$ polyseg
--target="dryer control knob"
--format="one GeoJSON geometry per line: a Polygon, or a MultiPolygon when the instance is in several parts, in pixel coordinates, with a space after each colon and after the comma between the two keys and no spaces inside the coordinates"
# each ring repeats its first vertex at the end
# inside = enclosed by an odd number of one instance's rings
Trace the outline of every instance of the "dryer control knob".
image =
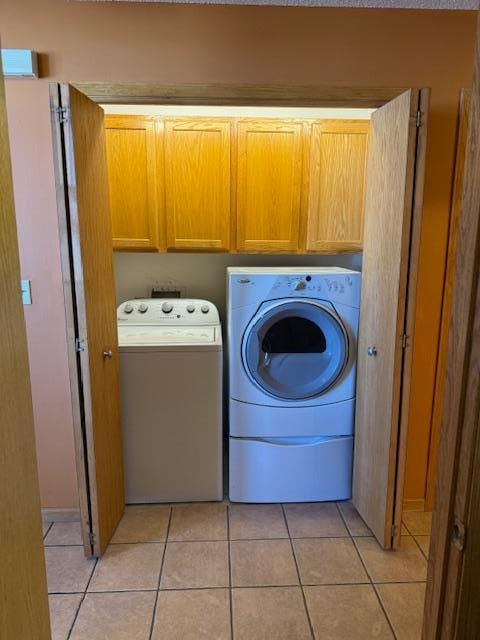
{"type": "Polygon", "coordinates": [[[167,314],[171,313],[173,309],[173,305],[172,304],[168,302],[164,302],[161,307],[163,312],[167,314]]]}
{"type": "Polygon", "coordinates": [[[306,284],[304,281],[300,280],[301,281],[297,281],[294,287],[295,290],[298,291],[306,289],[306,284]]]}
{"type": "Polygon", "coordinates": [[[145,313],[148,309],[148,305],[144,303],[141,303],[138,308],[138,311],[141,313],[145,313]]]}
{"type": "Polygon", "coordinates": [[[132,304],[128,303],[124,306],[124,313],[128,314],[132,313],[132,312],[134,308],[132,304]]]}
{"type": "Polygon", "coordinates": [[[201,310],[202,313],[206,314],[210,311],[210,307],[207,305],[202,305],[201,310]]]}
{"type": "Polygon", "coordinates": [[[186,309],[188,313],[193,313],[195,310],[195,306],[191,304],[187,305],[186,309]]]}

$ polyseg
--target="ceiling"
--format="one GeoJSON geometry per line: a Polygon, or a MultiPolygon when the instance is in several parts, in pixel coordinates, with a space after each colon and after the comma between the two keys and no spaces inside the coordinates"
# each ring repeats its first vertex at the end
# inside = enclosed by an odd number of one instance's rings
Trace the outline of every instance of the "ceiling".
{"type": "Polygon", "coordinates": [[[418,9],[427,9],[470,10],[479,9],[479,0],[97,0],[95,1],[126,2],[140,2],[183,3],[185,4],[194,3],[206,4],[271,5],[304,6],[329,7],[377,8],[387,9],[391,8],[418,9]]]}

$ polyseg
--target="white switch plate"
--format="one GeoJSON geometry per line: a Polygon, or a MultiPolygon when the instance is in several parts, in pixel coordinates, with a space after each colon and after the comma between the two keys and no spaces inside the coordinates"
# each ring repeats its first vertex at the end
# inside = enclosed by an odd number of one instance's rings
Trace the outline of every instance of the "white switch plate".
{"type": "Polygon", "coordinates": [[[31,305],[32,303],[31,292],[31,281],[27,279],[22,279],[21,282],[22,301],[24,305],[31,305]]]}

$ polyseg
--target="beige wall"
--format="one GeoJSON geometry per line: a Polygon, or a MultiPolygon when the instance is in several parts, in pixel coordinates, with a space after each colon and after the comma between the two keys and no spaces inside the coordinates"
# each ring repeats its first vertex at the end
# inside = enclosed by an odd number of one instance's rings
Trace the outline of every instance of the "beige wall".
{"type": "Polygon", "coordinates": [[[32,305],[24,307],[26,320],[40,484],[41,503],[43,507],[71,507],[77,504],[77,489],[74,459],[73,428],[70,400],[62,282],[57,225],[56,203],[53,182],[53,163],[49,122],[48,84],[19,81],[7,95],[7,103],[10,133],[12,163],[22,277],[31,279],[32,305]]]}
{"type": "MultiPolygon", "coordinates": [[[[448,219],[458,93],[470,80],[476,16],[470,12],[452,12],[209,6],[68,2],[64,0],[26,0],[3,2],[0,13],[3,47],[32,48],[42,53],[43,81],[8,81],[7,88],[16,197],[23,276],[33,278],[34,305],[26,311],[43,502],[45,506],[67,506],[75,503],[73,454],[68,393],[60,266],[55,212],[47,90],[48,80],[93,81],[158,81],[168,83],[254,82],[309,83],[329,85],[432,86],[425,202],[414,367],[412,417],[413,444],[410,448],[408,465],[415,472],[425,461],[431,410],[448,219]]],[[[407,497],[417,497],[424,481],[413,472],[407,484],[407,497]]]]}
{"type": "Polygon", "coordinates": [[[222,321],[226,327],[226,269],[230,266],[254,267],[273,266],[338,266],[357,270],[361,270],[362,261],[361,254],[350,254],[341,256],[331,255],[322,256],[316,255],[261,255],[201,254],[116,252],[114,258],[117,304],[136,297],[150,297],[152,287],[166,287],[180,290],[184,297],[197,298],[211,300],[219,309],[222,321]]]}

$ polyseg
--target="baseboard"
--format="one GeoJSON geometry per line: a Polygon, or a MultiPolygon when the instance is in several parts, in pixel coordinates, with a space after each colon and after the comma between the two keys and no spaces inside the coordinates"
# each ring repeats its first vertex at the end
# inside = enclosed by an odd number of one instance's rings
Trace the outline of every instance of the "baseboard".
{"type": "Polygon", "coordinates": [[[55,509],[49,508],[45,508],[41,510],[42,518],[43,522],[73,522],[80,521],[80,512],[79,508],[63,508],[55,509]]]}
{"type": "Polygon", "coordinates": [[[404,499],[403,504],[403,510],[408,511],[425,511],[425,499],[423,498],[421,499],[404,499]]]}

